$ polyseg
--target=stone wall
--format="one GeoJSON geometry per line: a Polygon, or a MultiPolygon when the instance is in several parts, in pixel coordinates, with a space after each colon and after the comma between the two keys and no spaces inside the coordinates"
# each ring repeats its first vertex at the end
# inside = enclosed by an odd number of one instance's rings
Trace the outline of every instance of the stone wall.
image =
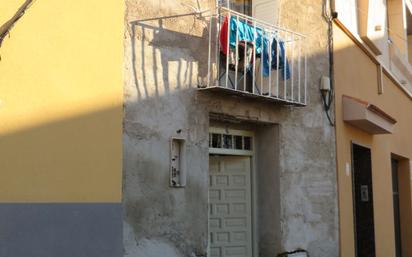
{"type": "Polygon", "coordinates": [[[290,0],[280,2],[282,26],[307,35],[306,45],[309,52],[308,67],[308,106],[303,108],[281,106],[271,103],[200,92],[196,88],[206,81],[208,48],[208,12],[201,16],[192,15],[193,11],[189,6],[200,6],[201,10],[214,9],[214,1],[176,0],[160,0],[154,1],[128,0],[126,13],[125,53],[124,184],[124,230],[125,256],[158,257],[203,256],[207,251],[208,233],[208,131],[210,122],[223,122],[255,128],[255,132],[270,133],[262,128],[263,124],[271,124],[278,134],[278,150],[273,151],[273,160],[279,160],[275,171],[279,178],[279,187],[267,198],[280,201],[273,206],[279,206],[278,214],[272,214],[273,208],[262,208],[259,217],[270,220],[273,215],[273,224],[278,223],[277,231],[270,233],[280,241],[271,243],[260,242],[261,256],[268,257],[286,250],[301,248],[307,249],[313,257],[338,256],[338,221],[336,179],[334,128],[330,126],[323,111],[319,91],[319,81],[322,75],[328,75],[327,34],[327,24],[322,17],[322,0],[290,0]],[[185,137],[187,145],[188,174],[186,187],[178,189],[169,188],[169,145],[171,137],[185,137]]]}

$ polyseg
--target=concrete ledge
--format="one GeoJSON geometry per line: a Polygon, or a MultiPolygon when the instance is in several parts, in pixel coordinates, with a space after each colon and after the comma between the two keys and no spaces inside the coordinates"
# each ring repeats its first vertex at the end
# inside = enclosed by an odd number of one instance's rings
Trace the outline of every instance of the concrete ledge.
{"type": "Polygon", "coordinates": [[[359,99],[344,95],[342,98],[343,104],[343,117],[344,121],[367,132],[371,134],[389,134],[393,132],[393,128],[396,120],[387,114],[376,106],[369,103],[365,101],[359,99]]]}
{"type": "Polygon", "coordinates": [[[205,88],[199,87],[198,90],[200,91],[204,91],[218,94],[236,97],[242,98],[246,98],[249,100],[253,99],[258,101],[276,103],[274,104],[289,106],[304,107],[307,105],[306,104],[295,101],[278,98],[276,96],[262,95],[252,93],[247,91],[237,90],[229,88],[217,86],[212,86],[210,87],[203,87],[205,88]]]}

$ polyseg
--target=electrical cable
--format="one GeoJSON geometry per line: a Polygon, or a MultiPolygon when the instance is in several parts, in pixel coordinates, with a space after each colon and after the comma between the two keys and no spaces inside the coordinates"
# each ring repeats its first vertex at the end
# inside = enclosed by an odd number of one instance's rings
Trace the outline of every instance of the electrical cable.
{"type": "Polygon", "coordinates": [[[24,15],[28,8],[32,5],[34,0],[26,0],[18,9],[16,12],[10,19],[0,26],[0,48],[3,42],[3,41],[7,35],[9,35],[11,30],[18,20],[24,15]]]}
{"type": "Polygon", "coordinates": [[[333,68],[334,64],[333,45],[333,15],[331,14],[332,10],[331,2],[329,0],[325,0],[324,5],[323,11],[323,15],[328,24],[328,43],[329,65],[330,88],[330,91],[326,92],[321,91],[321,95],[323,103],[324,110],[326,114],[328,120],[331,126],[335,126],[335,123],[332,118],[330,113],[334,98],[334,73],[333,68]]]}

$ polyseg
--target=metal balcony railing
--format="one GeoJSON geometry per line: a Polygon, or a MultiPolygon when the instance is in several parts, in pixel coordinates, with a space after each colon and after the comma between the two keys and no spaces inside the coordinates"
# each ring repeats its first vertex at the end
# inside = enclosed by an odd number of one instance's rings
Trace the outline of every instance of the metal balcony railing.
{"type": "Polygon", "coordinates": [[[210,19],[207,84],[200,88],[209,90],[224,91],[228,93],[269,100],[280,103],[291,105],[306,106],[307,84],[307,55],[305,49],[305,36],[301,34],[282,28],[234,11],[224,7],[218,7],[217,15],[210,19]]]}

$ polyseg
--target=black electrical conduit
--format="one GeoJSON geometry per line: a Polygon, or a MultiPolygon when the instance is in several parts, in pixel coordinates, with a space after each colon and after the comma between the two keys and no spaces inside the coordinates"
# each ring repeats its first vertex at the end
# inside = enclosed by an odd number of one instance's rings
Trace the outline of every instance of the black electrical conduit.
{"type": "Polygon", "coordinates": [[[328,44],[329,66],[330,90],[331,91],[325,92],[321,90],[321,95],[323,103],[324,110],[331,126],[335,126],[335,122],[331,119],[331,108],[333,103],[334,97],[334,65],[333,42],[333,19],[336,18],[336,13],[333,12],[332,4],[330,0],[325,0],[323,8],[323,15],[328,24],[328,44]]]}

